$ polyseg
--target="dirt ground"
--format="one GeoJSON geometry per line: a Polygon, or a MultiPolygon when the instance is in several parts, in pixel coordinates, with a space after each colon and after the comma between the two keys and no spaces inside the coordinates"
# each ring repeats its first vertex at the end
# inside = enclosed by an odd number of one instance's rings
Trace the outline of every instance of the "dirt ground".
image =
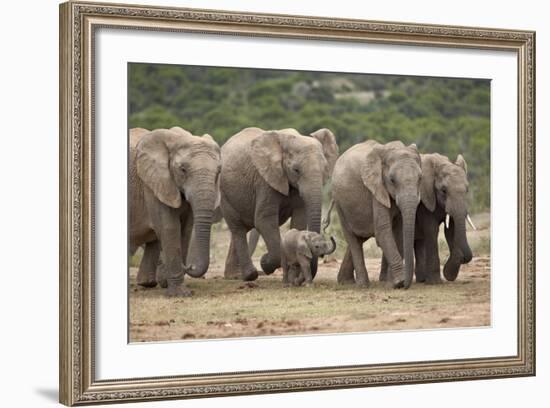
{"type": "MultiPolygon", "coordinates": [[[[135,342],[308,334],[467,327],[490,326],[490,249],[488,217],[477,217],[478,231],[469,232],[469,238],[475,257],[469,264],[463,265],[456,281],[434,286],[414,283],[409,290],[396,290],[388,288],[378,280],[380,259],[375,248],[366,247],[367,267],[371,283],[369,288],[337,285],[336,278],[341,258],[340,251],[335,252],[335,257],[320,261],[313,288],[299,287],[283,288],[281,269],[269,276],[261,275],[255,283],[223,279],[223,267],[228,239],[227,231],[219,224],[214,230],[211,267],[204,279],[186,278],[186,284],[193,292],[193,298],[166,298],[162,288],[144,289],[135,284],[137,268],[130,268],[130,341],[135,342]]],[[[260,246],[253,257],[256,265],[265,248],[260,246]]],[[[441,244],[441,257],[445,258],[445,245],[441,244]]]]}

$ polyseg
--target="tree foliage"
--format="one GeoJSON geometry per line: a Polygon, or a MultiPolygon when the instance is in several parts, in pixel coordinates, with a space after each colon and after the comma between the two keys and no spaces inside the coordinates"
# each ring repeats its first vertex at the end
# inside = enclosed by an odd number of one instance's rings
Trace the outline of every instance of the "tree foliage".
{"type": "Polygon", "coordinates": [[[207,67],[133,63],[129,65],[128,97],[129,101],[129,127],[166,128],[177,125],[195,134],[209,133],[221,144],[243,128],[254,126],[266,129],[295,128],[305,135],[323,127],[329,128],[335,133],[341,152],[353,145],[368,139],[375,139],[382,143],[398,139],[406,143],[416,143],[420,151],[425,153],[438,152],[454,160],[459,153],[463,154],[468,164],[471,195],[470,207],[475,211],[487,210],[490,205],[490,84],[489,80],[311,72],[255,69],[207,67]]]}

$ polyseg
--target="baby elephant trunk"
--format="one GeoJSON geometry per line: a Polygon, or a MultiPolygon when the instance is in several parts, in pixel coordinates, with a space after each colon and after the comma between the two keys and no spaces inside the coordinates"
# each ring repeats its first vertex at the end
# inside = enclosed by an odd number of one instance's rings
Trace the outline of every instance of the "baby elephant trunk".
{"type": "Polygon", "coordinates": [[[329,250],[330,251],[324,254],[327,255],[331,254],[335,252],[337,246],[336,243],[335,238],[332,236],[330,236],[331,244],[332,242],[332,248],[329,250]]]}

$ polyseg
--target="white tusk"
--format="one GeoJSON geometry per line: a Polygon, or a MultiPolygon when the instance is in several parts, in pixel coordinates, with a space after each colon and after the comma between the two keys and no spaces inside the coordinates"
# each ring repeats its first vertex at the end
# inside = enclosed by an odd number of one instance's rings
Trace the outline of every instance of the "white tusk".
{"type": "Polygon", "coordinates": [[[446,228],[449,229],[449,226],[450,218],[449,214],[446,214],[445,223],[446,228]]]}
{"type": "Polygon", "coordinates": [[[471,219],[469,213],[466,218],[468,222],[473,229],[473,230],[477,230],[477,229],[473,223],[473,221],[471,219]]]}

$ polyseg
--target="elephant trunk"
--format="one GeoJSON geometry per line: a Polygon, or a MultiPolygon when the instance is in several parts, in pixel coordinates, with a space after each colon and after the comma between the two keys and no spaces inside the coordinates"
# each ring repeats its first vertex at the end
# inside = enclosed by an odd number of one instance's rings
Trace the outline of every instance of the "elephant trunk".
{"type": "MultiPolygon", "coordinates": [[[[195,261],[197,263],[186,268],[186,273],[191,276],[197,278],[202,277],[208,270],[210,258],[210,240],[211,228],[214,218],[215,192],[208,190],[200,189],[194,195],[195,199],[191,199],[191,205],[193,212],[194,233],[196,242],[197,254],[195,261]]],[[[202,186],[212,185],[212,183],[208,183],[206,179],[202,184],[202,186]]]]}
{"type": "Polygon", "coordinates": [[[461,213],[451,217],[452,227],[452,242],[450,250],[451,254],[444,267],[444,277],[449,281],[453,281],[457,278],[461,264],[470,262],[472,258],[472,252],[467,241],[465,221],[466,222],[466,212],[461,212],[461,213]]]}
{"type": "MultiPolygon", "coordinates": [[[[305,191],[301,191],[301,194],[305,203],[307,218],[307,230],[320,233],[322,205],[322,181],[321,177],[319,177],[311,183],[310,179],[309,188],[305,191]]],[[[318,264],[318,256],[313,256],[311,262],[311,267],[312,277],[316,276],[318,264]]]]}
{"type": "Polygon", "coordinates": [[[416,213],[418,202],[417,197],[413,196],[404,198],[400,201],[399,205],[402,217],[403,248],[404,272],[404,288],[409,288],[411,284],[414,270],[414,245],[415,227],[416,213]]]}
{"type": "Polygon", "coordinates": [[[330,236],[330,239],[332,244],[332,248],[326,253],[327,255],[331,254],[335,252],[337,246],[336,243],[335,238],[332,236],[330,236]]]}

